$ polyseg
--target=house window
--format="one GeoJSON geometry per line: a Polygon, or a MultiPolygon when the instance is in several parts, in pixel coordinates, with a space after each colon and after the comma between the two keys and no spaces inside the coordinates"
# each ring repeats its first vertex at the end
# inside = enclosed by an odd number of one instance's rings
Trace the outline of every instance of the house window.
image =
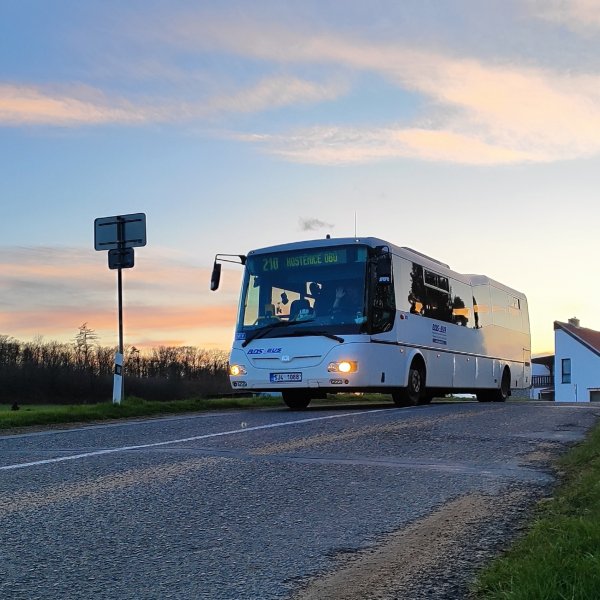
{"type": "Polygon", "coordinates": [[[567,383],[571,383],[571,358],[562,359],[562,382],[563,384],[567,383]]]}

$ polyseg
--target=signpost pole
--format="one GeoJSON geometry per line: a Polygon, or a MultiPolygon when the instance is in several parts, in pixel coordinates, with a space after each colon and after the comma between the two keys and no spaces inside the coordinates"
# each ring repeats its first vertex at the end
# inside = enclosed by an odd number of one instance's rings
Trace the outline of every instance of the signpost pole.
{"type": "MultiPolygon", "coordinates": [[[[113,404],[121,404],[123,397],[123,381],[124,377],[123,370],[124,348],[123,337],[123,317],[122,294],[122,269],[120,265],[117,271],[118,314],[118,330],[119,336],[118,347],[118,351],[115,357],[115,370],[113,390],[113,404]]],[[[117,228],[118,250],[122,254],[124,247],[124,220],[122,216],[117,216],[117,228]]]]}
{"type": "Polygon", "coordinates": [[[123,396],[123,365],[124,359],[122,289],[122,269],[134,267],[134,254],[133,247],[146,246],[146,215],[141,213],[97,218],[94,223],[94,246],[96,250],[108,250],[108,263],[109,269],[117,269],[118,315],[118,348],[115,356],[113,394],[113,404],[121,404],[123,396]]]}
{"type": "Polygon", "coordinates": [[[118,351],[123,354],[124,339],[123,332],[123,322],[122,281],[122,269],[118,268],[117,276],[118,298],[118,324],[119,340],[118,351]]]}
{"type": "MultiPolygon", "coordinates": [[[[119,323],[119,352],[123,355],[123,326],[122,303],[122,267],[120,265],[118,271],[118,301],[119,323]]],[[[124,221],[123,217],[119,216],[117,217],[118,225],[117,223],[118,235],[118,249],[121,254],[123,254],[125,245],[124,244],[124,221]]]]}
{"type": "Polygon", "coordinates": [[[123,331],[122,308],[122,269],[119,267],[117,277],[118,299],[119,342],[118,349],[115,355],[113,391],[113,404],[121,405],[123,394],[123,331]]]}

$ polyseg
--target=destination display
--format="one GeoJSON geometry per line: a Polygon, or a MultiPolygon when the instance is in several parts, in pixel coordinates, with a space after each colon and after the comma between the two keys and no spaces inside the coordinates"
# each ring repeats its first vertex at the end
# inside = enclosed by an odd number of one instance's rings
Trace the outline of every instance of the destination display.
{"type": "Polygon", "coordinates": [[[298,269],[308,267],[314,267],[340,265],[348,263],[348,250],[345,248],[330,248],[325,250],[296,253],[286,253],[263,256],[256,256],[251,258],[251,271],[256,274],[298,269]]]}

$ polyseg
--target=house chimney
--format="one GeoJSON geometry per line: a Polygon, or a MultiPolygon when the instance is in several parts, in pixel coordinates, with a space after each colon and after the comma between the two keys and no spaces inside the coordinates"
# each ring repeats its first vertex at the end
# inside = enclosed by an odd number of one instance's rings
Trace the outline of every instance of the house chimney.
{"type": "Polygon", "coordinates": [[[578,318],[574,317],[572,319],[571,317],[568,321],[569,324],[575,327],[580,327],[580,321],[578,318]]]}

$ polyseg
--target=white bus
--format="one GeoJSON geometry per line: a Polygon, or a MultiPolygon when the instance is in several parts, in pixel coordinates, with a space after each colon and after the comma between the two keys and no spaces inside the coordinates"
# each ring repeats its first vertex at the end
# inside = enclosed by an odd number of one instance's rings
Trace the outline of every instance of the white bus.
{"type": "Polygon", "coordinates": [[[245,266],[234,342],[230,356],[230,378],[233,389],[255,392],[281,392],[286,405],[292,409],[305,409],[312,399],[339,392],[376,392],[390,394],[398,406],[426,404],[434,397],[452,393],[475,394],[480,402],[503,401],[516,389],[531,387],[530,331],[526,296],[483,275],[465,275],[451,270],[449,266],[407,247],[399,247],[375,237],[326,239],[285,244],[250,251],[247,256],[217,254],[210,289],[218,289],[222,261],[239,262],[245,266]]]}

